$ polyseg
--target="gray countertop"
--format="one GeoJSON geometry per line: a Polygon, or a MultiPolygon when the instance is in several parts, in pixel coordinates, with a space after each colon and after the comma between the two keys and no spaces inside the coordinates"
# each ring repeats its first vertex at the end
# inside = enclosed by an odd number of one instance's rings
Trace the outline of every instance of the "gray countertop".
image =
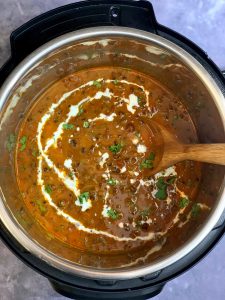
{"type": "MultiPolygon", "coordinates": [[[[159,22],[185,35],[205,50],[221,69],[225,69],[225,0],[152,0],[156,15],[159,22]]],[[[161,294],[153,299],[157,300],[221,300],[225,299],[225,237],[206,258],[188,272],[168,283],[161,294]]],[[[46,279],[36,273],[27,267],[21,262],[0,242],[0,300],[25,300],[29,299],[40,300],[60,300],[65,299],[54,292],[46,279]]],[[[2,65],[9,55],[10,51],[9,44],[9,36],[10,32],[31,18],[39,14],[55,7],[73,2],[66,0],[0,0],[0,65],[2,65]]]]}

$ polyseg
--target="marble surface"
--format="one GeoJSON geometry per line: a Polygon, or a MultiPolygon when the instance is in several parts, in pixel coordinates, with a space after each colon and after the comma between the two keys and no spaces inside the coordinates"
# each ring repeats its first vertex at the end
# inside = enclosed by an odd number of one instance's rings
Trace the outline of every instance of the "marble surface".
{"type": "MultiPolygon", "coordinates": [[[[156,15],[159,22],[185,35],[202,47],[217,64],[221,69],[225,69],[225,0],[152,0],[156,15]]],[[[224,282],[225,276],[225,237],[206,258],[188,272],[168,283],[161,294],[153,299],[155,300],[221,300],[225,299],[225,286],[224,282]]],[[[60,300],[67,299],[55,293],[50,286],[47,280],[20,262],[0,241],[0,300],[60,300]]],[[[2,65],[9,55],[10,51],[9,44],[9,36],[10,32],[28,20],[37,15],[52,8],[65,4],[71,3],[73,1],[61,0],[0,0],[0,65],[2,65]]]]}

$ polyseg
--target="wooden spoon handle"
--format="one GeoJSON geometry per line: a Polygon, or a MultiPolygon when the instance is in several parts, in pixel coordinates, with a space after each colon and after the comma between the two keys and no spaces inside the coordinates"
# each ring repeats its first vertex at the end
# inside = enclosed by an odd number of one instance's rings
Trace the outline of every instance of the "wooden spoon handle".
{"type": "Polygon", "coordinates": [[[190,144],[186,145],[183,145],[183,157],[185,157],[185,159],[197,161],[210,163],[222,165],[225,165],[225,144],[190,144]]]}

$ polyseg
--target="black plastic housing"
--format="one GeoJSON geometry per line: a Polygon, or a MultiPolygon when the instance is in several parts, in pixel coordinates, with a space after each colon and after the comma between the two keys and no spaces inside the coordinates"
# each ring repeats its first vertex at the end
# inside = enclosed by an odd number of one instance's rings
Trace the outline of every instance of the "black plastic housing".
{"type": "MultiPolygon", "coordinates": [[[[196,45],[186,38],[174,31],[157,23],[152,5],[147,1],[142,0],[138,1],[126,0],[93,0],[89,1],[84,1],[60,7],[43,14],[31,20],[13,32],[10,37],[11,47],[11,57],[2,68],[0,71],[0,86],[13,69],[28,55],[40,46],[52,39],[68,32],[83,28],[98,26],[119,26],[130,27],[147,31],[161,36],[169,40],[178,45],[195,57],[215,79],[223,92],[225,89],[225,80],[222,74],[216,65],[208,58],[207,54],[196,45]]],[[[14,254],[26,264],[41,274],[49,279],[54,289],[63,295],[75,299],[128,299],[135,300],[148,299],[160,293],[165,283],[184,272],[201,260],[214,246],[222,236],[225,230],[224,214],[215,228],[211,232],[203,242],[185,257],[172,265],[158,272],[139,278],[128,280],[113,281],[107,280],[93,280],[72,275],[61,271],[49,265],[25,250],[6,229],[0,221],[0,235],[5,244],[11,249],[14,254]]]]}

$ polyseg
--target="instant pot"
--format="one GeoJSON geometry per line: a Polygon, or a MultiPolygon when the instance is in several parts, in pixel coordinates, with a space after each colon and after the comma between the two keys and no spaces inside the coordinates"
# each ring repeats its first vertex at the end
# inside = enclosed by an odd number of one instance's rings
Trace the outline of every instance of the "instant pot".
{"type": "MultiPolygon", "coordinates": [[[[29,109],[35,100],[50,84],[71,73],[89,67],[109,65],[122,66],[135,69],[155,77],[181,98],[191,114],[201,143],[225,143],[225,81],[223,74],[202,49],[181,35],[157,23],[152,6],[148,1],[115,0],[113,1],[94,0],[80,2],[60,7],[43,14],[28,22],[11,34],[11,56],[0,71],[0,138],[1,142],[0,159],[0,232],[2,240],[13,253],[26,264],[47,278],[55,290],[65,296],[75,299],[147,299],[159,294],[167,282],[192,267],[210,251],[223,235],[225,228],[225,206],[224,183],[225,167],[204,164],[203,171],[205,175],[202,181],[199,197],[208,192],[213,198],[211,213],[206,221],[201,225],[196,233],[187,237],[187,241],[177,249],[171,248],[171,252],[151,264],[125,269],[119,267],[114,269],[98,268],[95,264],[97,258],[65,248],[64,253],[60,253],[61,245],[47,236],[39,225],[34,225],[23,204],[15,184],[15,178],[13,166],[14,160],[13,152],[8,152],[5,142],[12,132],[16,132],[25,112],[29,109]]],[[[107,266],[107,260],[102,258],[101,264],[107,266]]]]}

